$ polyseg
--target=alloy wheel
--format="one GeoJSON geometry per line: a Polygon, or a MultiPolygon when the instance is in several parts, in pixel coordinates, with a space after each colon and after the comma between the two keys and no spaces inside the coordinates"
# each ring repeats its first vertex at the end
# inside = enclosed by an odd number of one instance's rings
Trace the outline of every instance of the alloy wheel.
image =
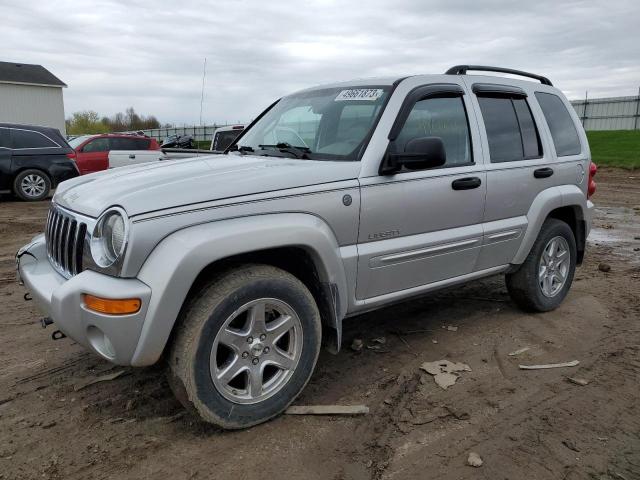
{"type": "Polygon", "coordinates": [[[20,185],[23,193],[27,196],[33,198],[39,197],[45,192],[46,188],[46,184],[45,180],[42,176],[35,174],[27,174],[22,180],[20,185]]]}
{"type": "Polygon", "coordinates": [[[291,307],[283,301],[272,298],[262,298],[247,303],[237,310],[225,321],[214,340],[210,355],[210,373],[214,386],[224,397],[233,402],[243,404],[257,403],[275,394],[283,388],[292,376],[300,359],[303,337],[302,327],[299,317],[291,307]]]}
{"type": "Polygon", "coordinates": [[[543,294],[547,297],[553,297],[561,291],[565,284],[567,279],[570,267],[571,256],[568,242],[563,236],[556,236],[549,241],[543,250],[539,263],[538,276],[539,285],[543,294]]]}

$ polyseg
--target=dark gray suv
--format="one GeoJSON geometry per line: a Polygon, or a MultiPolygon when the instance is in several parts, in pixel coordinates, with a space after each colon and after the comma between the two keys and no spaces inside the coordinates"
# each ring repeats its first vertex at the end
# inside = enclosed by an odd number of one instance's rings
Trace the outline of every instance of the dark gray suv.
{"type": "Polygon", "coordinates": [[[57,129],[48,127],[14,124],[0,123],[0,193],[13,193],[24,201],[38,201],[47,197],[51,189],[55,188],[60,182],[78,176],[79,172],[73,159],[74,152],[65,139],[57,129]]]}

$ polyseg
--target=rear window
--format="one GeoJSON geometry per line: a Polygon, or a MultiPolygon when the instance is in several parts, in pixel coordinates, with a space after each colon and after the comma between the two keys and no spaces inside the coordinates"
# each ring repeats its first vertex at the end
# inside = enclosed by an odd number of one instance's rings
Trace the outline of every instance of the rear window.
{"type": "Polygon", "coordinates": [[[561,156],[576,155],[581,153],[581,146],[577,131],[573,120],[563,102],[558,96],[550,93],[536,92],[535,95],[540,105],[550,130],[556,151],[557,156],[561,156]]]}
{"type": "Polygon", "coordinates": [[[57,148],[60,146],[43,134],[31,130],[15,129],[11,129],[12,145],[12,149],[52,148],[57,148]]]}
{"type": "Polygon", "coordinates": [[[515,161],[538,158],[543,154],[536,126],[526,100],[521,98],[479,96],[478,99],[484,121],[489,145],[491,163],[515,161]]]}

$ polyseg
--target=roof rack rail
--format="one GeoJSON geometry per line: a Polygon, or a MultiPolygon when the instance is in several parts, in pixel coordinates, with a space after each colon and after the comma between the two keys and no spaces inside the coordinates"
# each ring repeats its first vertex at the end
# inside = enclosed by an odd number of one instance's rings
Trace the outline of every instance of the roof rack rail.
{"type": "Polygon", "coordinates": [[[498,67],[475,65],[457,65],[447,70],[444,74],[457,75],[465,75],[469,70],[476,71],[482,71],[502,73],[510,74],[532,78],[537,80],[546,85],[553,86],[550,80],[546,77],[523,71],[512,69],[498,67]]]}

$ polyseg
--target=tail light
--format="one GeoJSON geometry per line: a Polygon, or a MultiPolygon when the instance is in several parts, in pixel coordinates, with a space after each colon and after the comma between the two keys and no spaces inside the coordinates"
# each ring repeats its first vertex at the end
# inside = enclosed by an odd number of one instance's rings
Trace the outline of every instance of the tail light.
{"type": "Polygon", "coordinates": [[[77,157],[76,156],[76,152],[74,151],[70,153],[67,153],[66,156],[70,159],[75,161],[77,157]]]}
{"type": "Polygon", "coordinates": [[[595,193],[596,189],[597,186],[595,180],[594,182],[594,178],[597,172],[597,167],[595,163],[591,162],[589,167],[588,188],[587,194],[587,198],[589,198],[595,193]]]}

